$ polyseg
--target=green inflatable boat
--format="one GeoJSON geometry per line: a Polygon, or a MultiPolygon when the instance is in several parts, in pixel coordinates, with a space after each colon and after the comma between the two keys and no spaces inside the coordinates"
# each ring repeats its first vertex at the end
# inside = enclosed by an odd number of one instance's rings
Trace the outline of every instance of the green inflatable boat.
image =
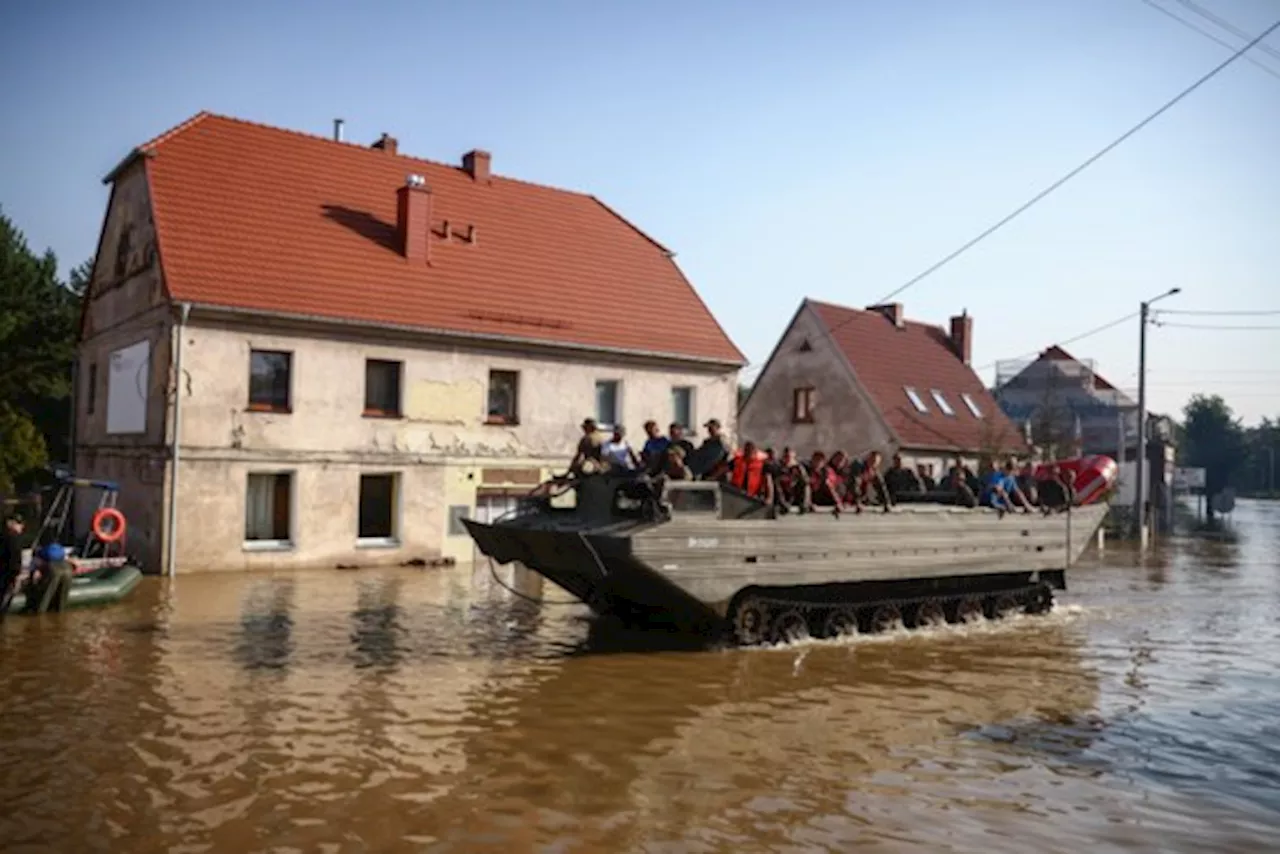
{"type": "MultiPolygon", "coordinates": [[[[115,603],[127,597],[142,579],[142,571],[134,564],[126,564],[106,566],[78,574],[72,582],[67,602],[67,608],[84,607],[115,603]]],[[[15,595],[8,610],[11,615],[21,613],[26,605],[25,590],[20,590],[15,595]]]]}

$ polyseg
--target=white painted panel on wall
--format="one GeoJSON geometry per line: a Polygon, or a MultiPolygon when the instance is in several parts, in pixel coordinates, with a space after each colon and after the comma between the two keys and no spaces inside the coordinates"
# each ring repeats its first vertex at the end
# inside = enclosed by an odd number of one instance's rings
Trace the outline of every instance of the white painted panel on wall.
{"type": "Polygon", "coordinates": [[[107,422],[106,433],[113,434],[143,433],[146,429],[146,420],[149,379],[150,341],[144,340],[111,352],[108,379],[107,422]]]}

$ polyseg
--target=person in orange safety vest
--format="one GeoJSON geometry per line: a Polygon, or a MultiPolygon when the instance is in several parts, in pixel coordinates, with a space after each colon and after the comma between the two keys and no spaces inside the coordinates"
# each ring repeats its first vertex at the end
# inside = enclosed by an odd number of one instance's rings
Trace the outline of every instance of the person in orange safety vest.
{"type": "Polygon", "coordinates": [[[751,496],[771,504],[773,500],[774,487],[772,474],[766,467],[767,455],[758,450],[754,442],[746,441],[740,451],[733,455],[729,478],[731,484],[751,496]]]}

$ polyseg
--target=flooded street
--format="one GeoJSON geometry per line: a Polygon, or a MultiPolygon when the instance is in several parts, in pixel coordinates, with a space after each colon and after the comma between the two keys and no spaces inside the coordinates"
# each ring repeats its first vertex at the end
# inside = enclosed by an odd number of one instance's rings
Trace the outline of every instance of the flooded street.
{"type": "Polygon", "coordinates": [[[959,851],[1272,850],[1280,824],[1280,504],[1241,503],[1233,519],[1238,542],[1178,539],[1142,564],[1114,545],[1075,569],[1053,615],[963,629],[749,651],[633,651],[591,629],[579,607],[530,606],[488,583],[487,569],[378,571],[179,577],[174,586],[150,577],[128,603],[113,608],[4,621],[0,631],[0,843],[4,851],[564,851],[638,852],[955,850],[959,851]]]}

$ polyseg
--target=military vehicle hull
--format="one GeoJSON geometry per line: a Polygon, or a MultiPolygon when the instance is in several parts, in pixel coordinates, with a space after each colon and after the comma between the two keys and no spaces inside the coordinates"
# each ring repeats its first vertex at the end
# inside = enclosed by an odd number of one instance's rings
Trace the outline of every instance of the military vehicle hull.
{"type": "Polygon", "coordinates": [[[605,495],[589,496],[599,503],[562,511],[535,505],[489,525],[468,520],[465,525],[481,552],[501,564],[518,563],[544,576],[601,614],[656,628],[716,634],[727,632],[743,643],[881,630],[897,623],[909,626],[1000,616],[1014,610],[1043,611],[1052,606],[1052,591],[1065,589],[1065,571],[1088,547],[1107,510],[1102,504],[1053,513],[1009,513],[925,503],[901,505],[888,512],[787,514],[775,518],[771,510],[719,483],[673,484],[671,508],[663,514],[600,512],[612,504],[605,495]]]}

